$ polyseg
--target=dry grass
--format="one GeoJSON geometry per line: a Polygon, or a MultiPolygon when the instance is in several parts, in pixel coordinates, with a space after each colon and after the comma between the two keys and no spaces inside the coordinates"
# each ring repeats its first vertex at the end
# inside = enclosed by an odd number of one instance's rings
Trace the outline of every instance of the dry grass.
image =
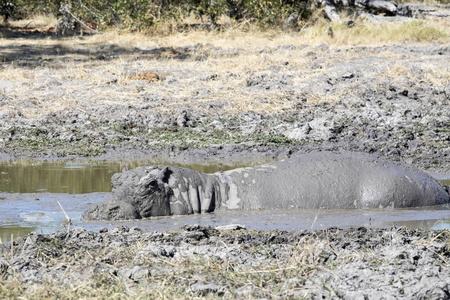
{"type": "MultiPolygon", "coordinates": [[[[26,268],[47,274],[40,282],[26,281],[22,276],[28,272],[17,267],[6,269],[8,276],[0,277],[0,297],[8,298],[46,299],[50,298],[129,299],[220,299],[225,295],[231,299],[255,298],[300,299],[322,286],[334,294],[333,287],[342,285],[342,274],[348,274],[345,270],[361,268],[364,263],[368,271],[388,276],[386,268],[395,268],[400,275],[405,274],[406,281],[411,283],[415,269],[409,269],[401,264],[413,264],[408,256],[408,250],[419,251],[423,257],[434,257],[435,261],[429,262],[433,268],[445,268],[449,266],[443,244],[448,245],[449,231],[423,234],[418,238],[400,228],[400,232],[388,231],[374,235],[370,234],[357,238],[352,235],[329,232],[320,237],[313,233],[304,235],[296,242],[267,241],[262,237],[278,236],[283,232],[275,231],[265,233],[251,230],[243,232],[223,231],[214,242],[203,239],[201,243],[187,239],[180,243],[176,231],[161,233],[160,237],[154,236],[149,243],[146,235],[127,246],[117,247],[104,242],[101,247],[74,250],[73,240],[50,240],[39,244],[32,258],[15,257],[20,254],[20,247],[13,250],[5,249],[2,254],[3,262],[19,265],[26,259],[32,261],[26,268]],[[177,255],[171,257],[153,249],[172,249],[177,255]],[[404,253],[406,257],[386,258],[387,254],[398,251],[404,253]],[[208,285],[224,288],[216,292],[197,286],[208,285]],[[251,239],[247,242],[239,242],[238,237],[251,239]],[[128,272],[135,268],[140,268],[140,272],[128,272]]],[[[365,273],[356,271],[354,275],[364,281],[365,273]]]]}
{"type": "MultiPolygon", "coordinates": [[[[219,32],[213,31],[198,30],[178,31],[176,23],[166,23],[145,33],[131,33],[124,31],[111,30],[105,33],[89,37],[84,44],[113,44],[127,47],[188,46],[196,42],[204,44],[209,43],[218,47],[250,47],[267,46],[272,47],[289,43],[297,46],[305,44],[312,45],[324,43],[335,46],[366,45],[374,46],[405,42],[423,42],[448,43],[450,39],[450,21],[446,19],[439,19],[416,20],[404,23],[395,22],[384,24],[373,24],[362,19],[356,20],[356,26],[349,28],[341,22],[331,24],[322,18],[320,13],[316,13],[316,16],[312,18],[312,23],[303,24],[300,32],[288,33],[275,29],[262,31],[255,25],[248,23],[238,24],[230,22],[228,17],[221,21],[226,29],[219,32]],[[334,32],[334,37],[330,38],[325,31],[331,25],[334,32]],[[164,26],[172,29],[160,29],[164,26]]],[[[34,18],[16,21],[10,21],[10,26],[33,29],[44,29],[55,25],[56,18],[39,15],[34,18]]],[[[62,44],[73,44],[73,40],[67,38],[62,44]]],[[[186,23],[199,23],[199,21],[188,19],[186,23]]],[[[43,39],[38,44],[48,45],[43,39]]]]}
{"type": "MultiPolygon", "coordinates": [[[[175,299],[198,298],[219,299],[221,294],[195,291],[195,285],[212,283],[226,284],[226,292],[233,298],[237,299],[246,294],[236,294],[238,288],[251,287],[251,295],[270,296],[282,290],[286,297],[292,292],[291,288],[301,288],[297,281],[306,279],[308,275],[318,270],[329,271],[327,266],[319,259],[327,243],[307,237],[296,245],[279,246],[281,257],[274,259],[272,252],[279,248],[268,245],[256,246],[227,244],[219,239],[216,246],[212,245],[208,253],[203,255],[195,252],[190,256],[166,257],[146,252],[140,253],[148,243],[141,242],[122,248],[107,247],[97,250],[76,251],[66,250],[64,256],[52,257],[58,251],[52,249],[53,245],[42,247],[42,251],[38,252],[37,260],[50,265],[53,270],[63,266],[66,270],[65,278],[50,278],[39,284],[23,281],[20,273],[6,280],[0,279],[0,295],[7,298],[26,297],[32,299],[61,298],[75,298],[126,299],[175,299]],[[144,270],[151,271],[134,280],[116,272],[123,267],[130,268],[138,265],[144,270]],[[240,264],[232,261],[237,252],[245,259],[252,256],[254,263],[240,264]],[[234,249],[223,260],[211,252],[222,253],[230,248],[234,249]],[[292,278],[296,279],[290,288],[283,288],[286,280],[292,278]],[[101,260],[105,258],[113,258],[108,267],[101,260]],[[57,282],[64,279],[64,284],[57,282]]],[[[188,249],[179,251],[189,253],[188,249]]],[[[188,244],[191,248],[197,246],[188,244]]]]}
{"type": "Polygon", "coordinates": [[[399,4],[410,3],[416,3],[433,4],[449,4],[450,2],[450,0],[397,0],[395,1],[399,4]]]}
{"type": "Polygon", "coordinates": [[[39,15],[34,15],[29,18],[18,20],[10,19],[8,22],[9,26],[22,28],[25,29],[46,29],[56,24],[57,20],[54,16],[38,14],[39,15]]]}
{"type": "Polygon", "coordinates": [[[357,20],[357,25],[351,28],[341,23],[331,24],[334,32],[334,38],[329,37],[326,31],[330,23],[324,20],[319,20],[313,25],[305,25],[299,33],[289,33],[277,30],[260,31],[256,27],[249,30],[242,30],[238,27],[233,27],[220,32],[213,32],[198,30],[186,32],[178,32],[168,35],[147,35],[143,33],[118,33],[113,31],[91,38],[90,43],[98,43],[115,44],[125,46],[144,47],[161,46],[165,47],[180,46],[188,46],[194,43],[211,44],[217,47],[260,47],[264,46],[273,47],[280,45],[291,44],[297,46],[306,45],[316,45],[325,43],[331,46],[346,46],[359,45],[374,46],[387,45],[404,42],[427,43],[431,42],[444,44],[450,42],[450,20],[417,20],[406,23],[374,24],[363,20],[357,20]]]}
{"type": "MultiPolygon", "coordinates": [[[[138,95],[153,94],[159,98],[172,99],[163,103],[152,103],[153,110],[163,113],[174,113],[183,106],[192,106],[205,113],[237,113],[251,111],[263,113],[272,113],[290,109],[297,104],[290,99],[290,92],[283,88],[253,89],[247,87],[247,80],[252,77],[269,76],[275,67],[277,73],[292,77],[291,84],[300,90],[326,75],[339,75],[339,69],[334,64],[341,62],[351,64],[363,59],[367,52],[344,51],[353,45],[377,46],[408,42],[421,43],[449,43],[450,23],[446,21],[415,21],[403,24],[375,25],[360,21],[351,29],[342,24],[333,24],[334,38],[329,37],[325,32],[330,23],[318,20],[315,25],[305,26],[298,34],[278,31],[263,31],[235,26],[220,32],[197,31],[177,32],[167,36],[111,31],[94,36],[38,39],[29,38],[3,39],[0,60],[8,61],[0,70],[0,79],[12,81],[10,87],[2,91],[6,101],[0,111],[16,110],[29,118],[37,118],[45,114],[69,108],[82,110],[90,106],[122,104],[138,105],[143,104],[138,95]],[[312,59],[306,54],[311,50],[303,45],[327,44],[332,47],[331,51],[315,51],[316,61],[322,64],[322,69],[311,69],[312,59]],[[131,78],[142,72],[155,72],[160,76],[167,73],[166,80],[146,84],[131,78]],[[188,52],[192,59],[179,60],[177,47],[189,46],[201,44],[195,52],[188,52]],[[295,45],[298,49],[294,51],[272,51],[280,45],[295,45]],[[23,58],[30,60],[42,59],[41,63],[28,66],[18,65],[23,58]],[[141,56],[134,48],[160,51],[154,55],[141,56]],[[118,53],[110,60],[99,60],[95,58],[100,54],[118,53]],[[214,76],[213,80],[204,79],[209,76],[214,76]],[[213,47],[221,48],[218,53],[213,47]]],[[[371,74],[378,78],[383,77],[394,78],[401,75],[415,81],[425,80],[440,85],[449,84],[448,66],[427,62],[418,63],[425,72],[423,78],[418,78],[405,66],[410,59],[388,51],[377,55],[384,56],[378,72],[371,74]],[[392,60],[399,60],[393,67],[392,60]]],[[[335,103],[353,91],[350,85],[346,91],[330,94],[305,92],[304,96],[312,103],[328,102],[335,103]]],[[[52,20],[40,17],[32,21],[21,21],[21,26],[45,27],[52,20]]]]}
{"type": "Polygon", "coordinates": [[[325,34],[326,29],[330,26],[329,22],[320,19],[315,25],[307,28],[300,35],[312,44],[326,43],[335,46],[365,45],[370,46],[377,46],[408,42],[421,43],[440,43],[444,44],[450,41],[450,20],[414,20],[402,23],[398,22],[394,22],[387,24],[373,24],[367,21],[361,20],[356,20],[356,26],[349,28],[343,23],[336,23],[331,25],[333,30],[334,34],[332,38],[325,34]]]}

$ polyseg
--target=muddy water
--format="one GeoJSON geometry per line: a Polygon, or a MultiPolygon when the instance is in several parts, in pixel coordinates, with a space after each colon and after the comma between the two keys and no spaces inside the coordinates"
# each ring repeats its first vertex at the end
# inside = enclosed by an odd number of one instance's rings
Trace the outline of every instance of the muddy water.
{"type": "MultiPolygon", "coordinates": [[[[15,237],[24,236],[33,231],[47,233],[67,228],[66,216],[60,207],[59,202],[71,220],[72,226],[83,226],[90,230],[97,230],[103,227],[113,228],[119,224],[130,226],[137,226],[149,230],[164,230],[175,229],[187,224],[195,224],[221,226],[232,224],[240,224],[252,229],[269,230],[321,229],[333,226],[343,227],[360,226],[386,227],[395,226],[406,226],[412,228],[450,229],[450,211],[449,206],[401,210],[309,210],[269,211],[229,212],[201,215],[181,216],[154,218],[148,220],[115,222],[87,222],[81,220],[81,216],[88,206],[106,200],[111,189],[110,180],[111,176],[122,169],[126,164],[117,162],[68,162],[16,161],[16,162],[0,162],[0,237],[3,242],[15,237]]],[[[222,165],[208,166],[191,164],[190,168],[209,173],[232,168],[232,166],[222,165]]],[[[129,168],[152,164],[148,162],[136,162],[128,165],[129,168]]],[[[450,185],[450,175],[438,175],[439,179],[450,185]]]]}
{"type": "MultiPolygon", "coordinates": [[[[131,169],[139,166],[152,165],[150,162],[135,162],[131,163],[111,162],[88,162],[84,161],[74,162],[64,162],[58,161],[54,162],[42,161],[8,161],[6,162],[0,162],[0,192],[19,193],[27,193],[42,192],[57,193],[80,194],[96,192],[111,192],[111,186],[110,181],[113,174],[119,172],[126,166],[131,169]]],[[[195,170],[206,173],[211,173],[222,170],[226,170],[237,167],[226,165],[189,165],[188,167],[195,170]]]]}

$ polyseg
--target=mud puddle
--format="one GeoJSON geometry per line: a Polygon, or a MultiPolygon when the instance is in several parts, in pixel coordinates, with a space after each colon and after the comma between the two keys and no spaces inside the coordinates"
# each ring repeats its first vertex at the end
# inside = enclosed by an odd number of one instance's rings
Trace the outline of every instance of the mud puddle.
{"type": "MultiPolygon", "coordinates": [[[[120,170],[127,164],[129,168],[153,164],[149,162],[122,163],[118,162],[95,162],[81,161],[75,162],[17,161],[0,163],[0,237],[3,242],[8,241],[13,237],[24,236],[31,232],[48,233],[67,228],[66,216],[60,207],[59,202],[71,220],[71,227],[84,227],[89,230],[98,230],[103,227],[112,228],[118,225],[137,226],[143,229],[155,231],[176,229],[187,224],[222,226],[233,224],[240,224],[250,229],[267,230],[283,230],[322,229],[335,226],[344,228],[357,226],[378,227],[405,226],[409,228],[450,229],[450,210],[449,206],[401,210],[296,210],[229,212],[223,212],[205,215],[163,217],[137,221],[108,222],[98,221],[82,221],[81,216],[88,206],[107,200],[111,189],[110,180],[112,175],[120,170]]],[[[232,168],[226,165],[189,165],[190,168],[209,173],[232,168]]],[[[435,175],[438,179],[450,184],[450,175],[435,175]]]]}
{"type": "Polygon", "coordinates": [[[119,225],[124,225],[130,227],[137,226],[144,230],[161,231],[177,229],[187,224],[192,225],[197,224],[205,226],[211,225],[215,227],[236,224],[242,225],[249,229],[266,230],[286,230],[323,229],[336,226],[341,228],[362,226],[373,227],[405,226],[409,228],[444,229],[450,229],[450,209],[444,206],[413,209],[395,210],[281,210],[241,211],[218,212],[212,214],[162,217],[133,221],[81,221],[81,216],[88,206],[106,200],[110,193],[69,194],[55,193],[40,193],[16,194],[0,193],[0,197],[4,198],[0,203],[0,211],[2,211],[2,217],[0,221],[0,236],[3,242],[10,240],[12,235],[15,237],[24,236],[33,231],[40,233],[51,233],[57,230],[63,230],[68,228],[65,215],[58,205],[59,201],[72,221],[70,227],[84,227],[88,230],[98,230],[104,227],[111,229],[119,225]]]}
{"type": "MultiPolygon", "coordinates": [[[[78,161],[72,161],[68,162],[60,161],[34,161],[25,160],[21,161],[12,161],[0,162],[0,192],[17,193],[31,193],[40,192],[57,193],[80,194],[99,192],[111,192],[111,185],[110,181],[113,174],[120,172],[125,166],[131,169],[141,166],[162,164],[165,162],[150,162],[146,161],[128,162],[78,161]]],[[[185,166],[198,171],[206,173],[212,173],[239,167],[239,165],[228,165],[224,164],[212,165],[193,164],[185,166]]]]}

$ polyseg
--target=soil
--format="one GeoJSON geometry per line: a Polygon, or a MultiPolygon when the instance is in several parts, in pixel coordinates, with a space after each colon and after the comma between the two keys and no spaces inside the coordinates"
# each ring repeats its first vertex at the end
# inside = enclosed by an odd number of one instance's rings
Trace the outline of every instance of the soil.
{"type": "Polygon", "coordinates": [[[107,297],[113,293],[115,297],[149,298],[193,298],[300,299],[447,299],[450,295],[450,237],[448,231],[408,230],[404,228],[379,229],[357,228],[341,230],[334,227],[324,231],[262,231],[245,230],[236,225],[227,230],[190,224],[176,231],[160,232],[147,232],[135,227],[131,228],[120,226],[109,231],[105,228],[95,232],[79,228],[47,234],[32,233],[26,238],[18,238],[13,244],[7,243],[0,245],[0,276],[10,284],[0,286],[1,296],[56,297],[107,297]]]}
{"type": "Polygon", "coordinates": [[[182,47],[129,48],[112,45],[85,46],[80,38],[80,45],[67,48],[58,45],[32,48],[25,43],[20,50],[6,47],[2,70],[21,68],[34,72],[12,80],[0,80],[0,159],[29,158],[62,158],[85,157],[110,160],[149,160],[189,164],[216,161],[237,161],[272,160],[307,151],[321,149],[332,150],[336,149],[377,153],[435,172],[450,174],[450,91],[448,67],[450,49],[449,45],[409,45],[333,47],[324,44],[316,46],[290,45],[226,48],[203,43],[182,47]],[[228,64],[245,64],[245,59],[254,59],[246,66],[229,70],[228,64]],[[70,74],[78,63],[84,75],[70,74]]]}

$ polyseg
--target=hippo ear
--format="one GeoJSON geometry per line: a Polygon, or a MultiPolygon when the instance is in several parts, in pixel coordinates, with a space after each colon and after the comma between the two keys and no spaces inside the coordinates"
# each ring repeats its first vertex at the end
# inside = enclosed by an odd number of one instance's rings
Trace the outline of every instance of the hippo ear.
{"type": "Polygon", "coordinates": [[[168,182],[170,176],[172,172],[169,168],[170,167],[166,166],[159,172],[159,179],[163,182],[168,182]]]}
{"type": "Polygon", "coordinates": [[[111,184],[113,188],[118,187],[116,186],[120,186],[120,184],[121,184],[123,180],[122,179],[122,173],[116,173],[112,176],[111,180],[111,184]]]}

